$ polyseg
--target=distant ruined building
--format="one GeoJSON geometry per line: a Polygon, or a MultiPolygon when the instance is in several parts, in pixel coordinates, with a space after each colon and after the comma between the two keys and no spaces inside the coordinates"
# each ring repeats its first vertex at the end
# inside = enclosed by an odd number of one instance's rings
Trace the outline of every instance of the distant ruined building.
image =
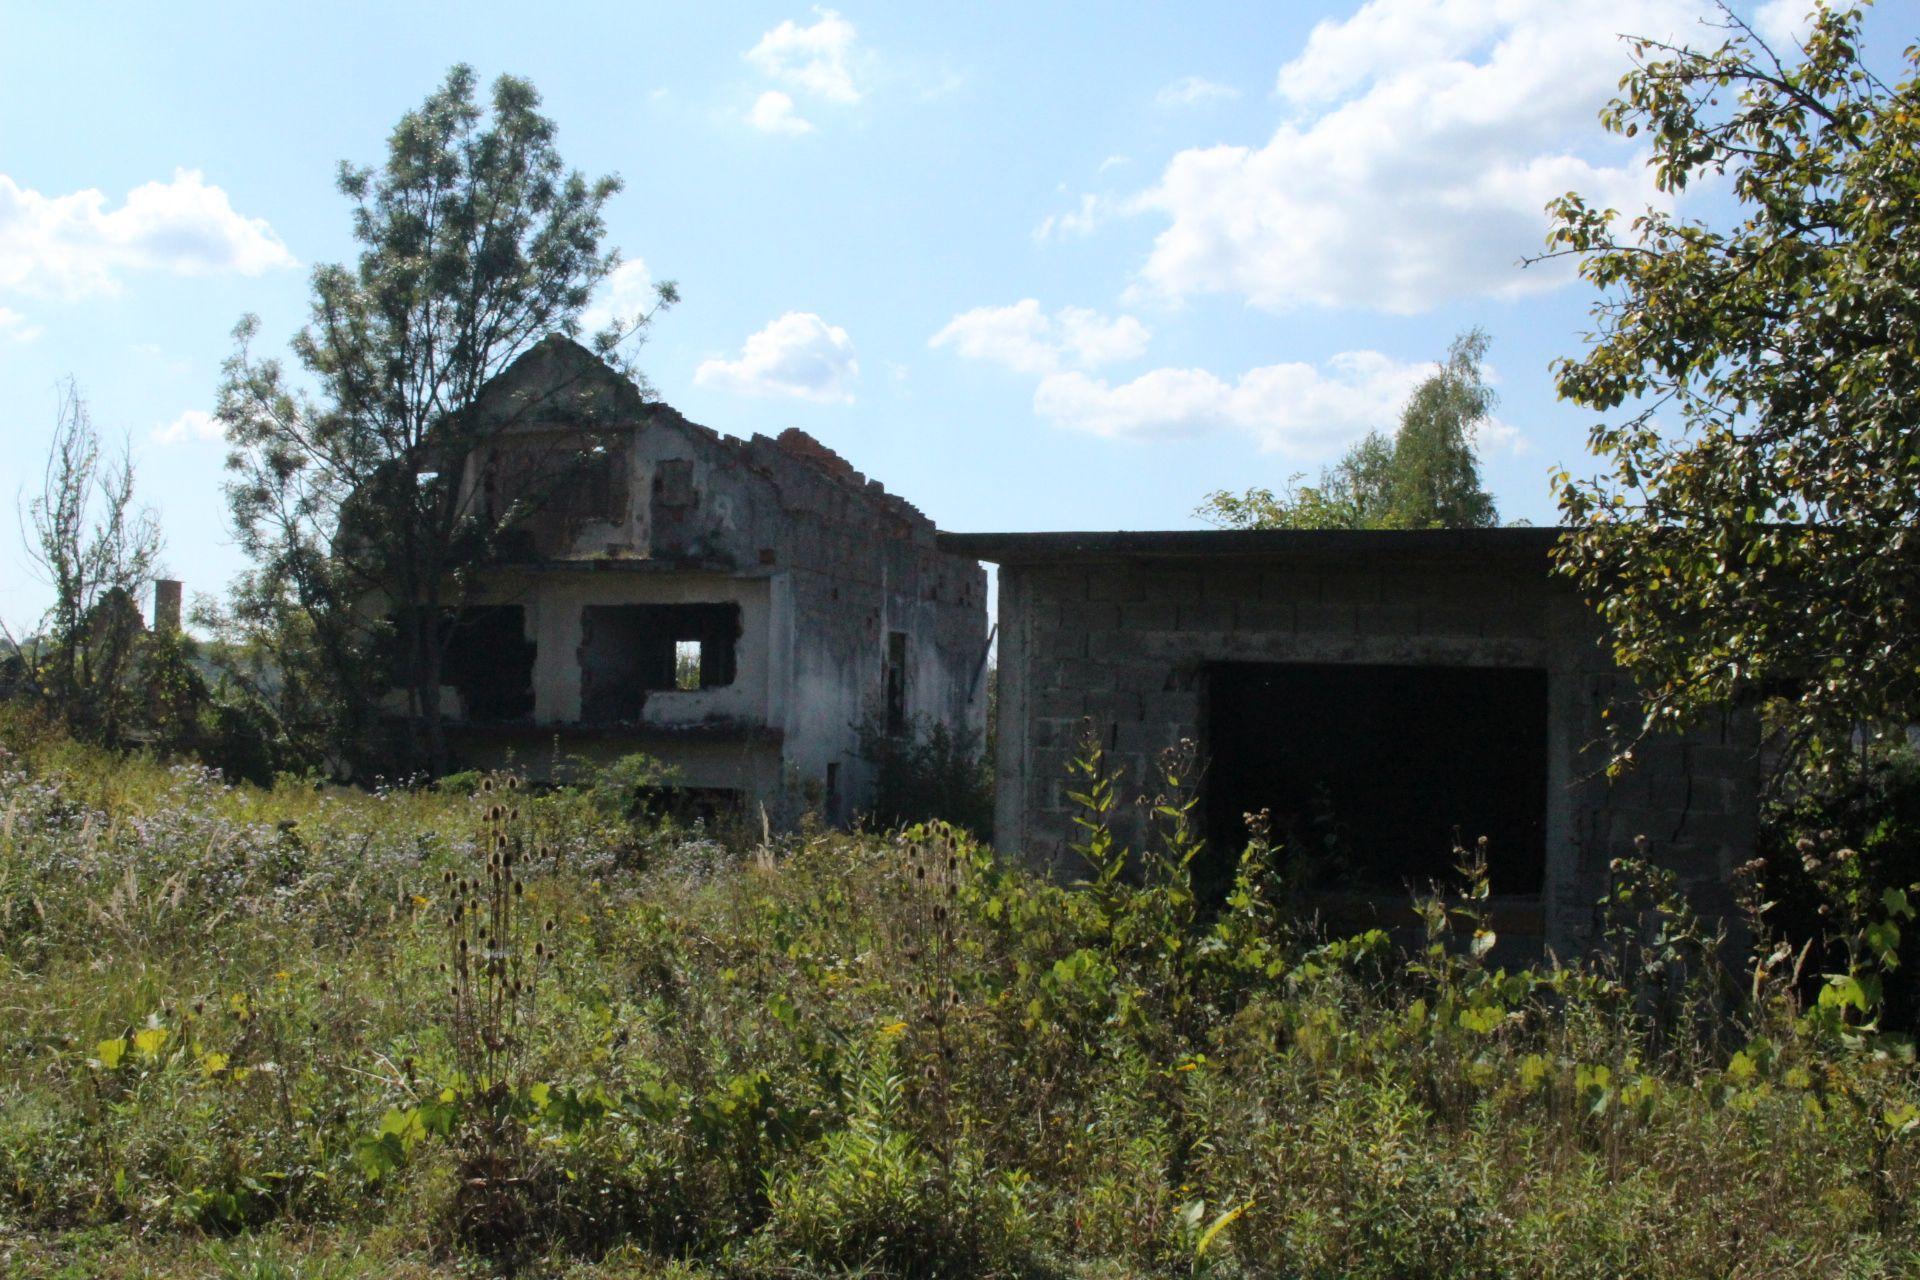
{"type": "Polygon", "coordinates": [[[467,765],[515,761],[538,773],[557,738],[564,753],[603,761],[641,751],[676,769],[681,784],[716,801],[766,807],[777,822],[807,806],[843,822],[871,800],[871,767],[859,752],[862,731],[903,736],[925,722],[983,730],[987,649],[984,572],[975,560],[939,550],[932,521],[800,430],[742,440],[690,422],[665,404],[645,400],[631,382],[576,342],[551,336],[490,383],[480,405],[485,442],[461,463],[465,500],[495,519],[526,507],[449,622],[443,694],[451,750],[467,765]]]}
{"type": "MultiPolygon", "coordinates": [[[[1574,952],[1593,944],[1612,863],[1646,837],[1651,858],[1674,868],[1705,911],[1726,913],[1732,869],[1752,855],[1757,828],[1759,728],[1752,710],[1732,708],[1689,735],[1644,743],[1630,774],[1604,777],[1604,713],[1632,700],[1590,610],[1550,566],[1555,529],[950,534],[801,431],[741,441],[687,421],[569,339],[545,340],[494,382],[480,404],[485,443],[461,462],[463,493],[498,520],[524,507],[454,620],[444,671],[450,745],[465,764],[515,760],[538,771],[557,737],[563,753],[605,759],[641,750],[678,769],[684,786],[789,819],[807,806],[845,822],[872,801],[873,768],[861,755],[862,734],[905,735],[920,725],[983,732],[989,687],[985,560],[999,564],[996,844],[1037,866],[1075,877],[1075,822],[1065,774],[1080,736],[1091,730],[1137,794],[1157,752],[1191,740],[1203,761],[1197,809],[1210,845],[1201,879],[1218,885],[1245,838],[1247,814],[1266,812],[1287,856],[1312,869],[1309,906],[1337,925],[1406,924],[1410,889],[1452,876],[1454,839],[1489,838],[1496,925],[1508,947],[1574,952]]],[[[1139,848],[1147,813],[1129,805],[1115,833],[1139,848]]]]}

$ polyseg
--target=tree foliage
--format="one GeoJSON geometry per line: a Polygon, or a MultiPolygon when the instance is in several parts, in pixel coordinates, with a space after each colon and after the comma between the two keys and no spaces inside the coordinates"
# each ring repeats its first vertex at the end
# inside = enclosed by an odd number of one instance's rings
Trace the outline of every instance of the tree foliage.
{"type": "MultiPolygon", "coordinates": [[[[436,768],[444,762],[440,693],[445,614],[463,595],[462,573],[485,556],[501,522],[460,485],[461,463],[487,425],[472,410],[486,383],[551,332],[575,334],[592,291],[619,263],[618,253],[603,248],[603,207],[622,185],[616,177],[589,178],[565,167],[554,145],[555,129],[529,82],[504,75],[494,83],[488,110],[479,104],[472,69],[456,65],[440,88],[398,122],[378,169],[341,165],[337,187],[352,202],[356,263],[321,265],[313,274],[310,319],[291,345],[312,389],[299,385],[279,361],[253,355],[258,320],[241,321],[218,409],[231,443],[229,498],[234,524],[255,568],[243,584],[239,616],[261,633],[288,637],[286,661],[321,673],[306,695],[338,719],[350,742],[369,734],[368,710],[394,665],[369,661],[389,617],[407,694],[412,763],[436,768]]],[[[620,318],[593,340],[611,356],[676,295],[665,283],[650,311],[620,318]]]]}
{"type": "Polygon", "coordinates": [[[41,491],[26,504],[27,555],[55,597],[34,636],[14,646],[19,679],[81,739],[119,746],[135,718],[135,668],[144,628],[137,600],[151,577],[162,543],[160,528],[151,511],[137,502],[132,458],[124,452],[118,462],[103,458],[100,439],[77,388],[70,382],[61,390],[54,436],[45,462],[41,491]]]}
{"type": "Polygon", "coordinates": [[[1599,474],[1559,477],[1561,511],[1577,530],[1562,547],[1561,566],[1590,596],[1610,629],[1617,658],[1646,691],[1636,732],[1686,724],[1711,707],[1769,694],[1784,694],[1797,744],[1821,758],[1848,739],[1857,723],[1920,719],[1920,671],[1913,620],[1920,572],[1914,540],[1920,510],[1920,164],[1920,89],[1911,76],[1890,86],[1864,64],[1858,7],[1817,8],[1803,50],[1776,52],[1727,9],[1714,47],[1701,49],[1633,39],[1636,66],[1601,119],[1613,133],[1649,137],[1658,187],[1675,195],[1706,184],[1730,194],[1738,212],[1723,226],[1653,208],[1628,223],[1572,193],[1556,203],[1552,254],[1578,256],[1582,276],[1602,291],[1588,351],[1556,365],[1560,394],[1606,416],[1589,433],[1599,474]]]}
{"type": "Polygon", "coordinates": [[[1211,493],[1195,513],[1213,524],[1236,529],[1350,529],[1484,527],[1498,523],[1493,498],[1482,488],[1474,442],[1475,431],[1487,421],[1497,397],[1480,369],[1490,340],[1477,328],[1455,339],[1444,363],[1418,385],[1403,408],[1399,427],[1391,438],[1375,430],[1354,445],[1337,463],[1323,470],[1317,485],[1301,485],[1296,474],[1280,492],[1254,487],[1239,495],[1224,490],[1211,493]]]}

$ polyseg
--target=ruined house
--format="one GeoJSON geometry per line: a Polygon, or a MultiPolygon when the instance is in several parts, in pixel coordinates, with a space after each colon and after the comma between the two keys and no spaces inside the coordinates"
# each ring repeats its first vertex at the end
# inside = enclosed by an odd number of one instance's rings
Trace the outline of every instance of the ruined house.
{"type": "Polygon", "coordinates": [[[978,731],[984,725],[986,648],[985,577],[976,560],[939,549],[930,519],[800,430],[742,440],[688,421],[572,341],[547,338],[492,382],[479,402],[482,443],[459,462],[466,501],[508,530],[449,622],[442,704],[452,708],[448,739],[456,759],[478,766],[512,759],[538,773],[554,752],[602,761],[641,751],[676,769],[681,786],[712,799],[767,807],[777,821],[807,805],[843,821],[870,799],[871,767],[861,753],[862,732],[900,736],[929,721],[978,731]]]}
{"type": "MultiPolygon", "coordinates": [[[[1709,911],[1725,910],[1731,869],[1752,855],[1757,822],[1758,724],[1753,712],[1729,710],[1687,736],[1644,743],[1629,774],[1604,777],[1603,713],[1630,695],[1581,599],[1550,571],[1551,528],[1417,531],[1236,531],[941,535],[946,550],[999,563],[999,634],[996,841],[1075,875],[1067,768],[1086,725],[1137,790],[1157,752],[1191,739],[1207,767],[1197,786],[1211,863],[1200,871],[1219,885],[1246,836],[1245,815],[1263,811],[1316,890],[1308,900],[1339,925],[1406,922],[1409,888],[1452,877],[1454,839],[1487,836],[1496,928],[1508,942],[1573,952],[1591,942],[1612,858],[1634,853],[1638,836],[1709,911]]],[[[1116,835],[1140,848],[1144,811],[1121,812],[1116,835]]]]}

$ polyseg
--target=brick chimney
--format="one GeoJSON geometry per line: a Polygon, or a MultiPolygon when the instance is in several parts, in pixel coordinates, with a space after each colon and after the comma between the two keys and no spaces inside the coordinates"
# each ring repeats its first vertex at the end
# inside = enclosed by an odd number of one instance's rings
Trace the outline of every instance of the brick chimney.
{"type": "Polygon", "coordinates": [[[182,618],[183,584],[181,580],[171,579],[155,579],[154,586],[153,629],[155,633],[177,634],[181,629],[182,618]]]}

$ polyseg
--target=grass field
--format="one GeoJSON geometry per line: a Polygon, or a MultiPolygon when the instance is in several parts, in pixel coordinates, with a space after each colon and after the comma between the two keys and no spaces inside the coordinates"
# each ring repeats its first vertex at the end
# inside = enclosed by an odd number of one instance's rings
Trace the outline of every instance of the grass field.
{"type": "MultiPolygon", "coordinates": [[[[1870,1031],[1872,954],[1802,1007],[1778,963],[1757,977],[1744,955],[1716,969],[1650,880],[1631,907],[1637,942],[1586,968],[1509,972],[1487,964],[1474,874],[1426,909],[1431,946],[1396,955],[1381,934],[1328,940],[1288,922],[1285,853],[1253,845],[1229,903],[1205,913],[1187,890],[1181,792],[1167,788],[1162,841],[1127,862],[1098,835],[1109,792],[1088,762],[1088,887],[1036,881],[944,827],[881,835],[808,830],[764,842],[626,820],[620,793],[592,786],[534,796],[497,778],[470,790],[362,792],[287,782],[271,791],[229,787],[199,768],[106,758],[17,728],[0,759],[0,1273],[10,1276],[440,1277],[508,1273],[594,1277],[671,1275],[1894,1276],[1920,1274],[1920,1077],[1901,1041],[1870,1031]]],[[[1866,924],[1909,925],[1889,901],[1866,924]]]]}

